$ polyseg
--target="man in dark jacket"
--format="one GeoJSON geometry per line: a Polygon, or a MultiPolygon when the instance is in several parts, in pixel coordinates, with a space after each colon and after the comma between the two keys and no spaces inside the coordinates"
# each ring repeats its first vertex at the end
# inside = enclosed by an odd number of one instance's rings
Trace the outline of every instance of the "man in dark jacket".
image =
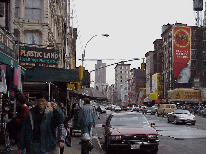
{"type": "Polygon", "coordinates": [[[57,126],[64,122],[64,115],[60,108],[57,108],[57,104],[53,103],[51,103],[51,107],[46,100],[46,96],[44,93],[40,93],[37,98],[37,106],[29,110],[25,118],[20,134],[20,141],[18,145],[19,153],[20,154],[21,154],[24,149],[26,149],[27,153],[30,154],[49,154],[49,152],[55,149],[57,145],[56,130],[57,126]]]}

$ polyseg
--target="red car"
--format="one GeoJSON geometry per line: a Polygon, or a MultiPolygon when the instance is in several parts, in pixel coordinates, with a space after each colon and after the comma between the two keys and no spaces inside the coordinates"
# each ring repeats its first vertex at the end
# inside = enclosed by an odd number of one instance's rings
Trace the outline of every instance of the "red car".
{"type": "Polygon", "coordinates": [[[123,113],[114,113],[110,114],[106,121],[106,124],[103,124],[102,127],[105,127],[105,143],[107,151],[107,153],[112,153],[112,150],[122,150],[120,151],[127,150],[138,150],[149,151],[155,153],[158,151],[158,147],[159,143],[158,134],[155,128],[153,127],[154,123],[150,124],[149,122],[144,115],[140,113],[125,112],[123,113]]]}

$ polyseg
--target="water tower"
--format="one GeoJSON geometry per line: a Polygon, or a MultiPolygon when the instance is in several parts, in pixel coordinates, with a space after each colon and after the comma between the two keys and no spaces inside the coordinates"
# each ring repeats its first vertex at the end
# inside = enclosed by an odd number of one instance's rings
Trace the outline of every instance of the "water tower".
{"type": "Polygon", "coordinates": [[[196,24],[199,28],[202,24],[202,16],[203,4],[203,0],[193,0],[193,10],[195,11],[196,15],[196,24]]]}

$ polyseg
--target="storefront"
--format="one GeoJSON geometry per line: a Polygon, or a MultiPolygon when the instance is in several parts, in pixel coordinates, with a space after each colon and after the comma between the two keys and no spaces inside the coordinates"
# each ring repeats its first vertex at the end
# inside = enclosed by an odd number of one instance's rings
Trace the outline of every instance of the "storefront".
{"type": "Polygon", "coordinates": [[[15,114],[16,110],[16,105],[15,96],[17,92],[19,89],[18,88],[20,83],[18,82],[20,76],[22,75],[18,76],[18,71],[20,67],[19,65],[18,67],[17,52],[17,48],[13,37],[0,28],[0,109],[1,121],[12,118],[15,114]]]}

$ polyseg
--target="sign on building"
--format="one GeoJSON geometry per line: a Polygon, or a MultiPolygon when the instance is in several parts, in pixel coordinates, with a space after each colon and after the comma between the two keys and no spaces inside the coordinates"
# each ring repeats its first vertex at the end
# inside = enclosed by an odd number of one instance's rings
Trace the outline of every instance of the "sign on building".
{"type": "Polygon", "coordinates": [[[59,58],[59,54],[58,50],[48,49],[32,47],[24,46],[20,46],[19,55],[19,61],[20,65],[25,66],[25,67],[28,66],[38,67],[36,66],[45,67],[57,67],[59,58]]]}

